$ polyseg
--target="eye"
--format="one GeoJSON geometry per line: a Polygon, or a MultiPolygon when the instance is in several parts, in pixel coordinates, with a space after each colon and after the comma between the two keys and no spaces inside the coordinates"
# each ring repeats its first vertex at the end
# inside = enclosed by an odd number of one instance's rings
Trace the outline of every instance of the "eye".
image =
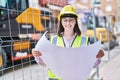
{"type": "Polygon", "coordinates": [[[75,19],[70,19],[70,22],[73,22],[74,20],[75,19]]]}
{"type": "Polygon", "coordinates": [[[67,22],[67,19],[62,20],[65,22],[67,22]]]}

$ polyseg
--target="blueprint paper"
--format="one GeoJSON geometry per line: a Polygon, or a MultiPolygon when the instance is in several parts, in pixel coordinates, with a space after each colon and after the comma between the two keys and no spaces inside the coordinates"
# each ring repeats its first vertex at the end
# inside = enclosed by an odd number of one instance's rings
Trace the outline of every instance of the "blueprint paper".
{"type": "Polygon", "coordinates": [[[41,57],[42,59],[49,68],[59,77],[63,80],[86,80],[88,77],[92,68],[93,68],[93,66],[96,60],[96,56],[100,48],[101,44],[100,42],[97,42],[91,45],[87,46],[82,46],[79,48],[65,48],[56,46],[50,43],[45,36],[46,33],[45,33],[38,42],[35,48],[35,49],[40,51],[41,53],[42,51],[42,55],[41,57]]]}

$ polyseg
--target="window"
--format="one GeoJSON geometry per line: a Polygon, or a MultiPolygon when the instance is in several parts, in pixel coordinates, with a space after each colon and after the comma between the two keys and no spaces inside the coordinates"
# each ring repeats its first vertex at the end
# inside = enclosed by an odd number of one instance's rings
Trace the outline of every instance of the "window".
{"type": "Polygon", "coordinates": [[[105,0],[108,2],[113,1],[111,0],[105,0]]]}
{"type": "Polygon", "coordinates": [[[5,7],[6,5],[7,0],[0,0],[0,7],[5,7]]]}
{"type": "Polygon", "coordinates": [[[21,8],[22,12],[24,10],[28,7],[28,1],[26,0],[21,0],[21,8]]]}
{"type": "Polygon", "coordinates": [[[100,0],[94,0],[94,4],[100,4],[100,0]]]}
{"type": "Polygon", "coordinates": [[[111,12],[112,10],[112,6],[111,5],[107,5],[106,8],[106,9],[107,12],[111,12]]]}
{"type": "Polygon", "coordinates": [[[18,15],[17,11],[20,12],[24,10],[28,7],[28,0],[0,0],[0,20],[4,20],[8,19],[8,15],[11,17],[9,18],[14,18],[18,15]]]}
{"type": "Polygon", "coordinates": [[[83,3],[88,3],[88,0],[82,0],[83,3]]]}

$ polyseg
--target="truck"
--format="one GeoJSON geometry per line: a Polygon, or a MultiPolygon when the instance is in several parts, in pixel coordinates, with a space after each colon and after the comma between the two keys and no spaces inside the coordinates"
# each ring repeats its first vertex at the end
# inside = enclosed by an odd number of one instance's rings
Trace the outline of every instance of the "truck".
{"type": "MultiPolygon", "coordinates": [[[[20,61],[20,63],[23,63],[28,60],[30,61],[28,62],[32,61],[33,57],[31,53],[32,48],[34,48],[37,41],[40,37],[46,30],[48,31],[48,35],[51,34],[51,30],[54,29],[56,29],[57,25],[57,20],[53,15],[52,9],[50,9],[47,5],[47,4],[51,5],[49,3],[50,1],[46,3],[41,3],[41,0],[0,0],[0,71],[4,70],[5,67],[11,66],[15,66],[16,64],[16,62],[20,61]]],[[[63,7],[66,3],[64,5],[61,3],[63,5],[57,5],[63,7]]],[[[56,4],[54,2],[50,2],[52,3],[56,4]]],[[[57,0],[60,1],[62,0],[57,0]]],[[[68,0],[64,0],[66,1],[68,0]]]]}

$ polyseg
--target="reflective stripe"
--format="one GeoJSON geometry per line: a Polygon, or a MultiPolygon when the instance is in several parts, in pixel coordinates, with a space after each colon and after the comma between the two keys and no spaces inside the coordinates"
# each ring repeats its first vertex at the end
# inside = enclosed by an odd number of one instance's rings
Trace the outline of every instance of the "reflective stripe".
{"type": "Polygon", "coordinates": [[[57,38],[57,42],[56,45],[61,47],[65,47],[65,44],[62,36],[58,36],[57,38]]]}
{"type": "Polygon", "coordinates": [[[56,36],[52,36],[51,39],[51,43],[57,45],[61,46],[59,47],[64,47],[65,46],[64,43],[63,37],[56,36]]]}
{"type": "MultiPolygon", "coordinates": [[[[84,36],[76,36],[74,41],[73,42],[72,47],[74,47],[87,46],[88,44],[88,37],[84,36]]],[[[59,46],[64,47],[64,42],[62,38],[62,37],[53,36],[51,39],[52,39],[51,42],[53,44],[55,44],[59,46]]]]}
{"type": "Polygon", "coordinates": [[[51,38],[51,42],[52,44],[56,44],[57,40],[57,36],[52,36],[51,38]]]}
{"type": "Polygon", "coordinates": [[[82,46],[87,46],[88,44],[88,37],[84,36],[82,36],[81,45],[82,46]]]}

